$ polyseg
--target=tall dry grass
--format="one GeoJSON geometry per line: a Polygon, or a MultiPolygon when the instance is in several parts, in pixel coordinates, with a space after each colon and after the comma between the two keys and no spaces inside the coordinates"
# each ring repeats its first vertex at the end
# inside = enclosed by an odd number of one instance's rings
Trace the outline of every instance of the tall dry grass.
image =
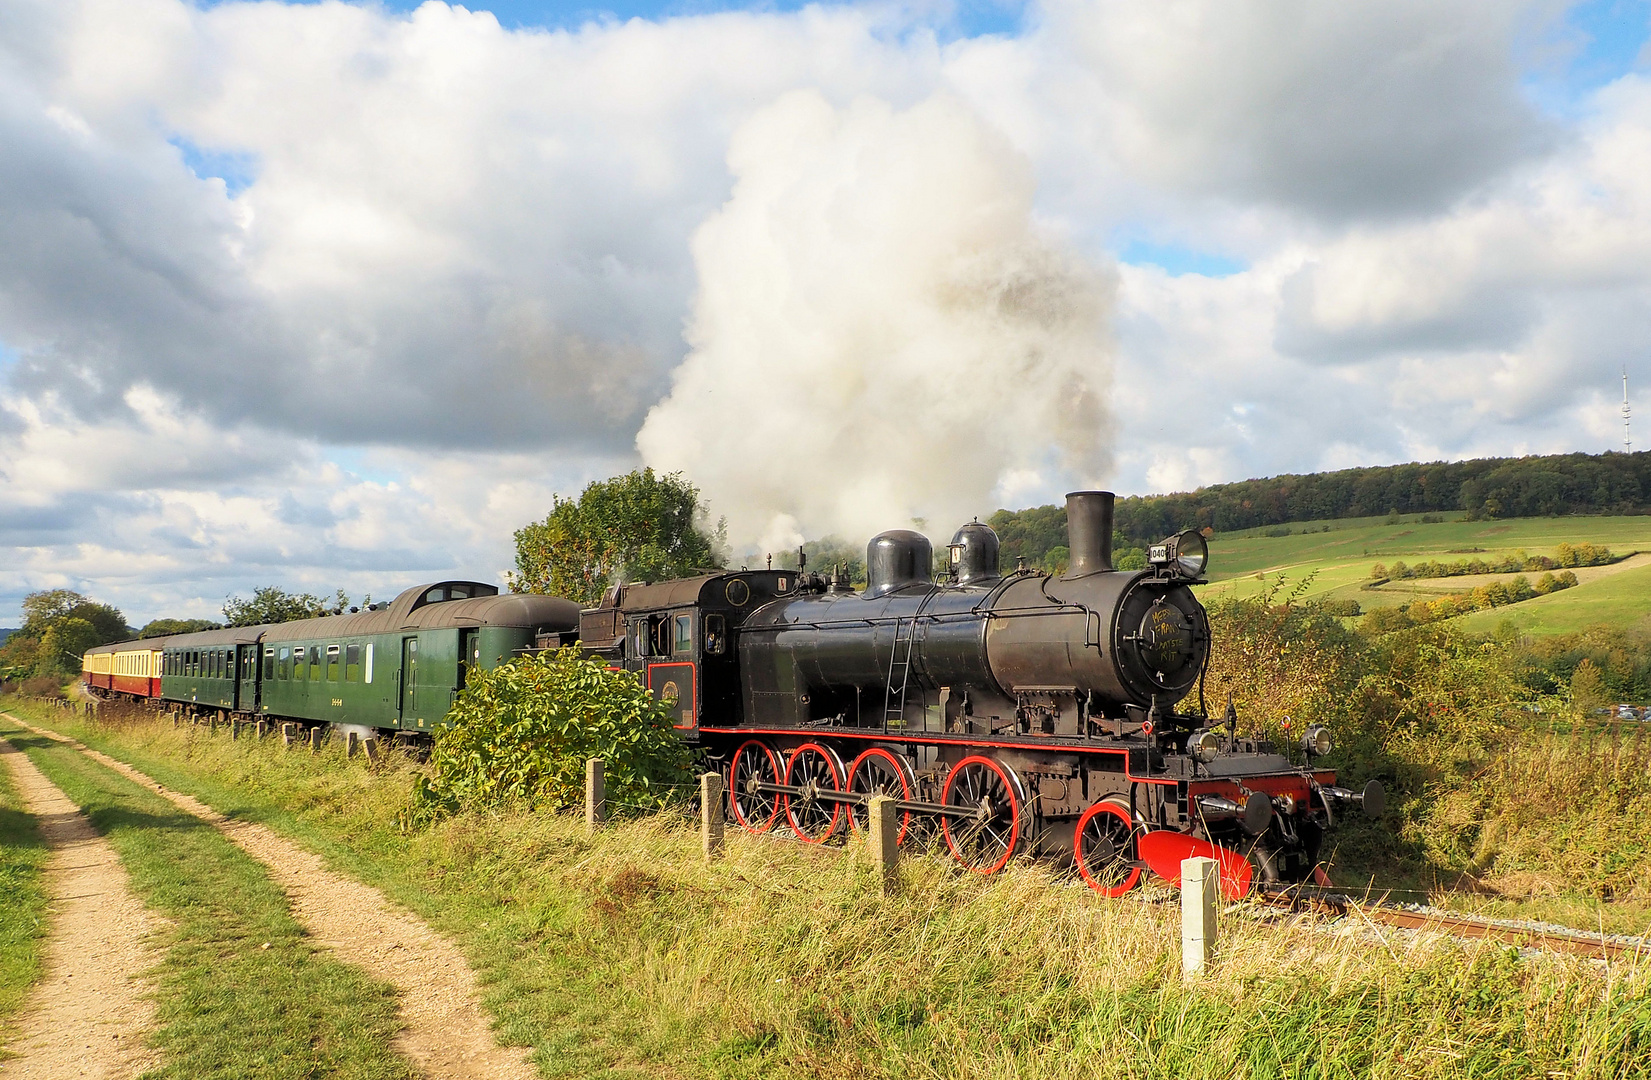
{"type": "Polygon", "coordinates": [[[985,880],[937,859],[908,859],[900,896],[885,899],[865,854],[734,834],[725,858],[705,863],[690,823],[668,815],[622,821],[590,838],[575,817],[545,814],[462,815],[420,832],[397,827],[417,766],[402,759],[373,772],[356,762],[150,722],[76,732],[178,788],[291,833],[403,901],[462,942],[479,969],[504,1038],[532,1046],[545,1075],[591,1075],[614,1067],[657,1075],[907,1077],[1632,1077],[1651,1073],[1651,962],[1609,965],[1355,926],[1263,921],[1242,907],[1223,914],[1219,957],[1209,978],[1182,982],[1175,907],[1100,898],[1066,877],[1026,864],[985,880]]]}

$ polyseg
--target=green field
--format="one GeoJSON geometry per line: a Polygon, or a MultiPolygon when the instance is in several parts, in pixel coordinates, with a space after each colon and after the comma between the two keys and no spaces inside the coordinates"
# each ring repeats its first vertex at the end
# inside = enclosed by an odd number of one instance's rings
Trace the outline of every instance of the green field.
{"type": "MultiPolygon", "coordinates": [[[[1480,521],[1450,520],[1423,523],[1420,515],[1408,515],[1395,522],[1386,517],[1300,523],[1211,536],[1210,585],[1202,591],[1207,602],[1223,595],[1252,596],[1284,575],[1287,592],[1312,575],[1303,598],[1356,599],[1364,610],[1464,591],[1506,575],[1405,580],[1370,589],[1372,565],[1478,557],[1488,561],[1521,550],[1533,555],[1552,555],[1558,543],[1605,545],[1618,555],[1651,551],[1651,516],[1583,516],[1480,521]]],[[[1570,632],[1602,621],[1623,626],[1651,615],[1651,557],[1650,553],[1607,567],[1578,568],[1579,586],[1543,597],[1462,617],[1469,629],[1489,632],[1506,619],[1530,634],[1570,632]]]]}

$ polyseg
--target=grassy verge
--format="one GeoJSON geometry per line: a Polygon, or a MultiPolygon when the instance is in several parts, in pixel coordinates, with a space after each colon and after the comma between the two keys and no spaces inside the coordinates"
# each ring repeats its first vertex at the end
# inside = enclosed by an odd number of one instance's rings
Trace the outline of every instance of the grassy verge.
{"type": "Polygon", "coordinates": [[[356,763],[145,721],[72,733],[227,812],[268,822],[397,897],[461,942],[482,974],[490,1006],[510,1040],[533,1046],[545,1075],[668,1074],[744,1077],[1522,1077],[1651,1076],[1651,963],[1600,967],[1553,956],[1520,957],[1504,948],[1397,936],[1336,936],[1314,927],[1259,923],[1234,912],[1224,919],[1222,956],[1215,977],[1189,986],[1180,979],[1178,928],[1173,908],[1105,900],[1035,867],[1018,866],[989,880],[958,873],[941,860],[909,859],[904,896],[887,901],[857,848],[841,853],[734,835],[726,859],[704,864],[691,828],[666,816],[626,822],[589,839],[575,818],[551,815],[464,816],[428,830],[402,834],[395,822],[411,788],[411,766],[396,762],[374,774],[356,763]]]}
{"type": "MultiPolygon", "coordinates": [[[[388,1045],[398,1027],[392,990],[315,950],[289,911],[287,898],[257,863],[205,823],[70,748],[22,730],[0,718],[0,731],[76,803],[118,851],[137,897],[174,923],[164,938],[158,977],[156,1042],[165,1060],[155,1076],[184,1078],[300,1077],[403,1078],[413,1074],[388,1045]]],[[[25,707],[9,710],[36,720],[61,721],[63,714],[25,707]]]]}
{"type": "Polygon", "coordinates": [[[41,976],[41,946],[46,929],[45,914],[47,898],[41,871],[49,855],[33,817],[25,812],[9,769],[0,762],[0,1061],[4,1057],[5,1025],[23,1003],[30,989],[41,976]]]}

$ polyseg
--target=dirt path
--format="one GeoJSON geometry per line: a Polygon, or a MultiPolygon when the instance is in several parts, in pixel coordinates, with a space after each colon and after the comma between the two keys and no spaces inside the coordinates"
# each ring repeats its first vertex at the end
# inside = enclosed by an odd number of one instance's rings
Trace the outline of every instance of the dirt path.
{"type": "Polygon", "coordinates": [[[488,1018],[480,1006],[476,978],[459,950],[414,916],[397,909],[379,890],[328,870],[320,857],[260,825],[228,819],[191,796],[169,791],[138,770],[59,734],[25,724],[32,731],[67,744],[216,826],[237,845],[265,864],[290,897],[295,916],[316,940],[334,950],[341,959],[396,987],[401,993],[400,1016],[406,1026],[394,1045],[432,1080],[528,1080],[538,1075],[521,1050],[501,1047],[493,1039],[488,1018]]]}
{"type": "Polygon", "coordinates": [[[132,1078],[160,1063],[158,1054],[143,1041],[153,1022],[154,1006],[140,977],[159,960],[147,941],[168,922],[144,906],[128,889],[126,874],[113,847],[97,833],[76,806],[10,743],[0,738],[0,758],[14,775],[26,809],[39,820],[41,833],[51,852],[44,874],[51,901],[49,934],[45,952],[45,976],[17,1020],[17,1036],[8,1048],[15,1057],[0,1064],[0,1076],[10,1080],[58,1080],[71,1077],[132,1078]]]}

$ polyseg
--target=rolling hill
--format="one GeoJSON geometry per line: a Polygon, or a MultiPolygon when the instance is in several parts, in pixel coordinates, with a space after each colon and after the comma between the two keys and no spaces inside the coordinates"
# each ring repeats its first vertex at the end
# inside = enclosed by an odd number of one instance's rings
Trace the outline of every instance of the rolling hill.
{"type": "Polygon", "coordinates": [[[1559,543],[1592,543],[1629,557],[1608,565],[1574,569],[1579,584],[1570,589],[1461,617],[1464,626],[1489,633],[1506,619],[1528,633],[1563,633],[1601,622],[1623,625],[1651,616],[1651,516],[1575,516],[1466,521],[1459,515],[1414,514],[1295,523],[1211,535],[1210,585],[1201,590],[1207,602],[1223,595],[1253,596],[1283,575],[1287,591],[1312,577],[1302,594],[1307,599],[1356,600],[1364,611],[1462,592],[1490,582],[1511,580],[1514,573],[1398,580],[1372,587],[1372,566],[1476,558],[1491,561],[1517,552],[1553,556],[1559,543]]]}

